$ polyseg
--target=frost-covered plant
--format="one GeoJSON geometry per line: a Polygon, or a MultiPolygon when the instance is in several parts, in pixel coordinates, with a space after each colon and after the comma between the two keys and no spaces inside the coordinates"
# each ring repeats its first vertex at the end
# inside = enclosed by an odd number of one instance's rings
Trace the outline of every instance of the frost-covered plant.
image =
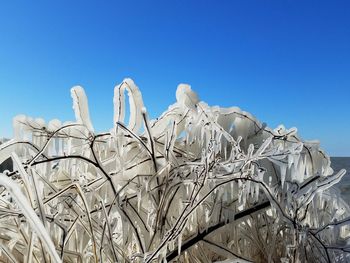
{"type": "Polygon", "coordinates": [[[235,107],[229,108],[211,107],[200,101],[188,85],[180,84],[176,93],[177,102],[172,105],[159,118],[149,121],[139,90],[132,80],[126,78],[114,91],[114,125],[110,132],[96,133],[90,120],[86,95],[80,86],[71,89],[76,120],[66,124],[54,119],[47,124],[41,119],[18,116],[14,119],[14,139],[0,145],[0,164],[11,156],[14,170],[0,174],[0,242],[1,260],[11,262],[264,262],[348,262],[350,209],[331,186],[340,181],[345,171],[333,174],[329,159],[316,142],[305,142],[300,139],[295,128],[287,129],[282,126],[272,130],[251,115],[235,107]],[[124,121],[127,110],[125,104],[125,94],[129,96],[129,123],[124,121]]]}

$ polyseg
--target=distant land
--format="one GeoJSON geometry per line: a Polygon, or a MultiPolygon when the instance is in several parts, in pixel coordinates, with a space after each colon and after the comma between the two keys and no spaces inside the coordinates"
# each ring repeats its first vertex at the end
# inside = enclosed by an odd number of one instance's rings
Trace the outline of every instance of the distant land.
{"type": "Polygon", "coordinates": [[[331,157],[331,167],[333,168],[334,172],[337,172],[342,169],[346,169],[346,173],[342,179],[336,186],[340,190],[342,197],[346,200],[348,205],[350,206],[350,157],[331,157]]]}

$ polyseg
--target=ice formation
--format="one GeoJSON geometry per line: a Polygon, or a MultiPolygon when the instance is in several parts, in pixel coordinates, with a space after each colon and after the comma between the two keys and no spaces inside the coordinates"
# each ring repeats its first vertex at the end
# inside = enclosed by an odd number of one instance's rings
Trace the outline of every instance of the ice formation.
{"type": "Polygon", "coordinates": [[[11,157],[14,169],[0,174],[0,260],[9,262],[249,262],[348,262],[350,250],[349,236],[350,209],[332,186],[340,181],[345,171],[334,174],[330,166],[330,159],[319,147],[319,143],[300,140],[296,128],[287,129],[282,126],[272,129],[237,107],[228,108],[212,107],[201,101],[189,85],[180,84],[176,92],[176,102],[157,119],[149,121],[140,90],[131,79],[126,79],[114,89],[114,124],[109,132],[96,133],[90,119],[87,98],[82,87],[74,87],[71,91],[76,122],[61,123],[58,119],[46,123],[41,119],[35,119],[21,115],[14,118],[14,138],[0,146],[0,163],[11,157]],[[125,122],[126,112],[125,95],[129,98],[129,121],[125,122]]]}

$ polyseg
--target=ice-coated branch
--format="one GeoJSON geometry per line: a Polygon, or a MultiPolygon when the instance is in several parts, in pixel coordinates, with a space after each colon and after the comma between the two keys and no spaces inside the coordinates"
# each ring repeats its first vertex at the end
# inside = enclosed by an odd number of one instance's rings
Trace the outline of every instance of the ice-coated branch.
{"type": "Polygon", "coordinates": [[[90,118],[88,104],[87,97],[83,88],[79,86],[76,86],[71,89],[71,95],[73,99],[73,108],[74,110],[77,123],[85,125],[85,126],[88,130],[92,132],[94,131],[90,118]]]}

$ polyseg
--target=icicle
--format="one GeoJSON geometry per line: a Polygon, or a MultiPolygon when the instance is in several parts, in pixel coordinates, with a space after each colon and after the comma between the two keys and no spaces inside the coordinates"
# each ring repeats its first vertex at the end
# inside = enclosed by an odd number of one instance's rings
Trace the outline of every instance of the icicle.
{"type": "Polygon", "coordinates": [[[294,155],[290,154],[288,156],[288,168],[289,170],[294,162],[294,155]]]}
{"type": "Polygon", "coordinates": [[[178,237],[178,255],[181,255],[182,239],[182,233],[180,233],[178,237]]]}
{"type": "Polygon", "coordinates": [[[138,212],[140,212],[140,208],[142,196],[141,194],[142,192],[140,188],[137,193],[138,203],[137,204],[138,212]]]}
{"type": "Polygon", "coordinates": [[[259,184],[255,184],[255,201],[258,201],[259,199],[259,191],[260,187],[259,184]]]}
{"type": "Polygon", "coordinates": [[[231,197],[233,200],[235,196],[233,195],[235,195],[234,188],[234,182],[231,182],[230,185],[231,197]]]}
{"type": "Polygon", "coordinates": [[[186,197],[188,197],[190,193],[190,186],[188,183],[186,186],[185,184],[186,193],[186,197]]]}
{"type": "Polygon", "coordinates": [[[280,165],[281,179],[281,183],[283,189],[284,183],[286,178],[287,166],[283,164],[280,165]]]}
{"type": "Polygon", "coordinates": [[[209,219],[209,213],[210,213],[208,209],[205,209],[205,222],[207,227],[208,227],[209,219]]]}

